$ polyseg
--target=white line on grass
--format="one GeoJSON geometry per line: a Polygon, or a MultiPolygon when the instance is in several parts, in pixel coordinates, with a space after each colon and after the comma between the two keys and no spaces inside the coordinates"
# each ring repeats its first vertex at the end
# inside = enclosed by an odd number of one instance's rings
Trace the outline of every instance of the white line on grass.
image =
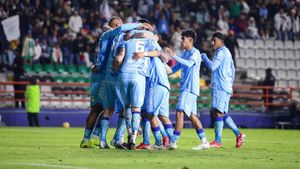
{"type": "Polygon", "coordinates": [[[16,164],[10,164],[13,165],[17,165],[32,166],[37,166],[41,167],[40,166],[44,167],[55,168],[59,168],[74,169],[87,169],[89,168],[81,167],[71,166],[57,165],[43,164],[27,163],[18,163],[16,164]]]}

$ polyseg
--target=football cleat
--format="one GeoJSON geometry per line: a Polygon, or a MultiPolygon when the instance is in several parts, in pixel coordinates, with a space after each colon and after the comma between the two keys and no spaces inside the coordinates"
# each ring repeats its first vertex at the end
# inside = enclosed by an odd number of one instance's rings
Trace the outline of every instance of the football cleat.
{"type": "Polygon", "coordinates": [[[166,148],[162,145],[157,145],[156,144],[148,146],[150,147],[150,150],[163,150],[166,148]]]}
{"type": "Polygon", "coordinates": [[[208,142],[204,143],[203,143],[191,149],[196,150],[200,150],[209,149],[210,148],[210,144],[208,142]]]}
{"type": "Polygon", "coordinates": [[[171,143],[165,146],[167,148],[165,149],[172,150],[176,150],[177,148],[177,147],[176,143],[171,143]]]}
{"type": "Polygon", "coordinates": [[[98,137],[92,137],[90,141],[93,145],[98,146],[99,146],[100,141],[98,137]]]}
{"type": "Polygon", "coordinates": [[[134,148],[136,149],[150,149],[150,144],[146,144],[143,143],[139,144],[139,145],[134,148]]]}
{"type": "Polygon", "coordinates": [[[95,148],[95,146],[89,141],[82,140],[80,144],[80,148],[95,148]]]}
{"type": "Polygon", "coordinates": [[[123,144],[116,143],[115,146],[116,149],[126,149],[127,151],[128,147],[127,149],[127,144],[125,143],[121,143],[123,144]]]}
{"type": "Polygon", "coordinates": [[[236,139],[236,146],[234,147],[239,148],[242,146],[245,141],[246,135],[242,133],[240,133],[238,137],[236,139]]]}
{"type": "Polygon", "coordinates": [[[101,141],[99,145],[99,148],[102,149],[110,149],[110,148],[106,142],[101,141]]]}
{"type": "Polygon", "coordinates": [[[163,138],[163,146],[165,146],[169,144],[169,140],[168,136],[164,137],[163,138]]]}
{"type": "Polygon", "coordinates": [[[215,141],[214,141],[210,143],[210,147],[215,148],[221,148],[222,146],[222,144],[215,141]]]}

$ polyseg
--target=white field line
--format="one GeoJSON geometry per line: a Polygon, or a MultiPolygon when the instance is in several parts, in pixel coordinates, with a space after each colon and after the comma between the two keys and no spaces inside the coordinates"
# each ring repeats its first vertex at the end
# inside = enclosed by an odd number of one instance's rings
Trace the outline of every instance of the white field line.
{"type": "Polygon", "coordinates": [[[33,166],[42,167],[57,168],[73,169],[87,169],[89,168],[81,167],[73,166],[57,165],[44,164],[28,163],[18,163],[14,164],[8,164],[10,165],[14,165],[23,166],[21,165],[26,166],[33,166]]]}

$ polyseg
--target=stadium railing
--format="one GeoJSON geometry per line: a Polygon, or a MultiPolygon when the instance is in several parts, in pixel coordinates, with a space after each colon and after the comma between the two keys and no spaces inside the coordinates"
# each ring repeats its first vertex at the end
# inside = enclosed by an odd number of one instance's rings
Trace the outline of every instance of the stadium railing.
{"type": "MultiPolygon", "coordinates": [[[[261,110],[268,111],[271,109],[280,109],[288,107],[293,99],[299,97],[300,87],[282,87],[260,86],[234,85],[234,92],[231,99],[230,108],[234,110],[261,110]],[[269,90],[273,90],[272,94],[269,90]]],[[[89,96],[89,83],[75,82],[40,82],[41,90],[41,107],[58,108],[88,108],[90,99],[89,96]]],[[[14,90],[13,85],[28,85],[27,81],[21,82],[6,81],[4,82],[0,82],[0,99],[1,107],[12,107],[15,101],[26,101],[23,99],[17,99],[14,97],[15,93],[24,93],[24,90],[14,90]]],[[[201,87],[201,93],[199,98],[198,96],[198,109],[202,109],[206,110],[210,109],[210,91],[208,87],[201,87]]],[[[171,84],[170,103],[170,107],[175,109],[180,90],[178,84],[171,84]]]]}

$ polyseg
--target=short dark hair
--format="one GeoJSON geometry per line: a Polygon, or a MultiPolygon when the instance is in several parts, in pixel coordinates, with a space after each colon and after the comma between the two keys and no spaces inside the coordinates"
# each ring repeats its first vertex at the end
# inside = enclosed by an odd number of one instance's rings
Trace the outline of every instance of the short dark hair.
{"type": "Polygon", "coordinates": [[[114,19],[115,20],[116,19],[121,20],[121,18],[116,16],[113,16],[109,19],[108,24],[111,28],[111,25],[114,19]]]}
{"type": "Polygon", "coordinates": [[[33,77],[31,78],[30,78],[29,82],[32,86],[33,85],[37,84],[37,79],[33,77]]]}
{"type": "Polygon", "coordinates": [[[224,41],[226,36],[220,32],[215,32],[212,36],[213,38],[217,38],[224,41]]]}
{"type": "Polygon", "coordinates": [[[195,31],[191,29],[187,30],[183,30],[181,34],[182,36],[187,37],[191,37],[193,39],[193,43],[195,43],[197,38],[197,35],[195,31]]]}
{"type": "Polygon", "coordinates": [[[141,18],[136,21],[139,23],[147,23],[151,25],[151,22],[149,20],[142,18],[141,18]]]}

